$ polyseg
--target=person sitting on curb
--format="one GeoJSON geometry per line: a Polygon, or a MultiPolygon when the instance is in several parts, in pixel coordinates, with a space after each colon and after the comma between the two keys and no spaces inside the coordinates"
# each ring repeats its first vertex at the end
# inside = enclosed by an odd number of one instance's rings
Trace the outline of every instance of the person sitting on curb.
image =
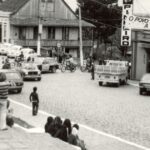
{"type": "Polygon", "coordinates": [[[47,118],[47,121],[45,125],[45,133],[49,133],[50,135],[50,129],[52,124],[54,120],[53,117],[52,118],[51,116],[47,118]]]}
{"type": "Polygon", "coordinates": [[[6,130],[7,128],[6,122],[7,108],[8,91],[8,82],[6,80],[6,76],[5,74],[1,72],[0,75],[0,130],[6,130]]]}
{"type": "Polygon", "coordinates": [[[68,138],[68,143],[72,144],[73,145],[78,146],[82,149],[80,150],[87,150],[85,144],[83,140],[79,139],[78,133],[79,129],[79,125],[78,124],[74,124],[72,128],[72,131],[68,138]]]}

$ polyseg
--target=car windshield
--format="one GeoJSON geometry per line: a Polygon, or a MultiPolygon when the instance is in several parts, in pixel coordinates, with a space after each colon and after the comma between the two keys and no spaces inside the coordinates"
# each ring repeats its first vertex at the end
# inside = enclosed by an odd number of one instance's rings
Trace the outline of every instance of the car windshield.
{"type": "Polygon", "coordinates": [[[32,64],[24,64],[22,68],[24,69],[31,70],[35,70],[37,68],[36,65],[32,64]]]}
{"type": "Polygon", "coordinates": [[[147,74],[143,76],[141,80],[144,81],[142,80],[146,81],[150,80],[150,74],[147,74]]]}
{"type": "Polygon", "coordinates": [[[20,79],[20,77],[18,73],[16,72],[7,72],[6,74],[6,78],[9,80],[15,80],[20,79]]]}

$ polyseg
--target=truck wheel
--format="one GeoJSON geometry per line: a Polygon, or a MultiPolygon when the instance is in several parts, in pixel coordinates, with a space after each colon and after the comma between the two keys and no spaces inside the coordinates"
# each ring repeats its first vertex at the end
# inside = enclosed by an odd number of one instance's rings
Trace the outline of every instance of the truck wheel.
{"type": "Polygon", "coordinates": [[[102,86],[103,84],[103,82],[99,82],[99,86],[102,86]]]}
{"type": "Polygon", "coordinates": [[[53,67],[52,69],[52,73],[56,73],[56,67],[53,67]]]}

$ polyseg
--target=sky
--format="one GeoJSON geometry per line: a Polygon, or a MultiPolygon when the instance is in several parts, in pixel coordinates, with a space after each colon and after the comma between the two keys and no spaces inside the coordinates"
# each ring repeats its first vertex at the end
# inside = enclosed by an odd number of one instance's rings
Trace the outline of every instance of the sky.
{"type": "Polygon", "coordinates": [[[75,11],[77,7],[77,3],[76,0],[65,0],[71,8],[75,11]]]}

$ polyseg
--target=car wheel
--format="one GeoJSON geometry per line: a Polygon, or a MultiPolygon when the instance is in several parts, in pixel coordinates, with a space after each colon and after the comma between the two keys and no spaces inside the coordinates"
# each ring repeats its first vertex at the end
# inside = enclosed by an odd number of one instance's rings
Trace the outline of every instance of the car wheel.
{"type": "Polygon", "coordinates": [[[38,78],[38,81],[41,81],[41,78],[38,78]]]}
{"type": "Polygon", "coordinates": [[[143,89],[141,87],[139,90],[139,94],[142,95],[143,95],[143,89]]]}
{"type": "Polygon", "coordinates": [[[66,68],[67,67],[63,66],[61,68],[61,72],[65,72],[66,68]]]}
{"type": "Polygon", "coordinates": [[[56,73],[56,67],[54,67],[56,66],[52,67],[52,73],[56,73]]]}
{"type": "Polygon", "coordinates": [[[103,82],[99,82],[99,86],[102,86],[103,84],[103,82]]]}

